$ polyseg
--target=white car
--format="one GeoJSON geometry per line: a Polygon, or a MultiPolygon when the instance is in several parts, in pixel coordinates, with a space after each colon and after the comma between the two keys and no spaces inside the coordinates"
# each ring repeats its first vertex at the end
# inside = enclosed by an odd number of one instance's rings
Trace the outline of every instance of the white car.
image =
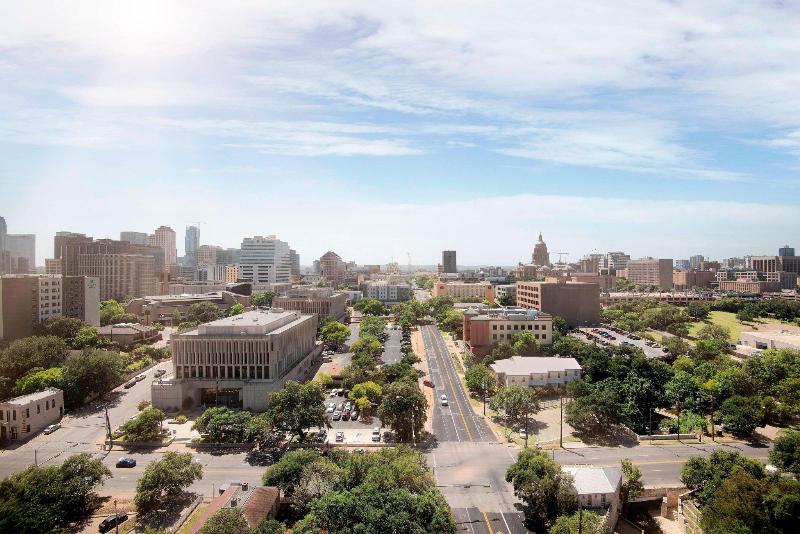
{"type": "Polygon", "coordinates": [[[335,441],[338,442],[343,442],[344,438],[344,433],[341,431],[337,431],[335,435],[335,441]]]}
{"type": "Polygon", "coordinates": [[[448,399],[446,395],[442,394],[441,397],[441,405],[444,406],[448,406],[448,399]]]}
{"type": "Polygon", "coordinates": [[[333,403],[329,403],[327,407],[327,413],[333,413],[336,407],[337,406],[333,403]]]}
{"type": "Polygon", "coordinates": [[[380,428],[378,427],[374,427],[372,431],[372,435],[371,440],[374,442],[379,442],[380,440],[380,428]]]}
{"type": "Polygon", "coordinates": [[[47,426],[43,431],[44,434],[48,434],[48,435],[54,432],[60,428],[60,424],[54,424],[47,426]]]}
{"type": "Polygon", "coordinates": [[[525,429],[520,429],[519,432],[519,438],[524,440],[527,439],[527,433],[525,429]]]}
{"type": "Polygon", "coordinates": [[[141,374],[137,376],[136,376],[135,380],[138,382],[143,380],[147,377],[146,376],[145,374],[141,374]]]}

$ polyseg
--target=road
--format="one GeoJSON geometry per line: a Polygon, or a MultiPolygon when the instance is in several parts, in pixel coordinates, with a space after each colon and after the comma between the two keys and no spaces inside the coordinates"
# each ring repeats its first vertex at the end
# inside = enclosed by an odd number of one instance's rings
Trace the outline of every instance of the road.
{"type": "Polygon", "coordinates": [[[435,398],[432,421],[434,434],[440,442],[456,441],[454,442],[473,441],[495,442],[496,438],[484,420],[474,413],[455,368],[453,361],[437,327],[433,325],[420,326],[428,362],[430,380],[434,383],[435,398]],[[448,406],[442,406],[441,394],[447,395],[448,406]]]}
{"type": "Polygon", "coordinates": [[[452,358],[436,326],[420,326],[424,343],[430,378],[435,385],[435,401],[432,418],[432,427],[437,443],[427,452],[428,464],[433,470],[437,485],[453,510],[460,531],[477,534],[490,533],[520,534],[528,532],[523,525],[524,518],[512,488],[504,479],[508,467],[515,459],[515,450],[498,442],[494,434],[483,419],[475,414],[459,378],[452,358]],[[441,394],[447,395],[449,406],[441,406],[441,394]]]}
{"type": "Polygon", "coordinates": [[[422,301],[427,300],[431,298],[431,293],[429,290],[423,289],[416,289],[415,288],[414,293],[416,300],[418,300],[422,301]]]}
{"type": "Polygon", "coordinates": [[[402,333],[401,330],[386,330],[388,337],[384,345],[384,351],[381,356],[380,359],[383,364],[389,364],[398,363],[401,359],[403,355],[401,348],[402,333]]]}

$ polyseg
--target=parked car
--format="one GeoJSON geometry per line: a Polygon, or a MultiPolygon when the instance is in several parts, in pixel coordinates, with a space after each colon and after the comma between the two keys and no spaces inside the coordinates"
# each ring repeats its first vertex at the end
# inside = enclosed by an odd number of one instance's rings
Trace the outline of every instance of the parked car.
{"type": "Polygon", "coordinates": [[[48,434],[48,435],[54,432],[60,428],[60,424],[53,424],[46,427],[45,428],[43,432],[44,434],[48,434]]]}
{"type": "Polygon", "coordinates": [[[344,389],[339,389],[336,391],[336,395],[341,397],[342,396],[344,395],[344,389]]]}
{"type": "Polygon", "coordinates": [[[333,412],[333,420],[340,420],[341,418],[342,413],[338,410],[337,410],[333,412]]]}
{"type": "Polygon", "coordinates": [[[371,439],[374,442],[380,442],[381,437],[380,434],[380,428],[378,427],[373,427],[371,439]]]}
{"type": "Polygon", "coordinates": [[[341,420],[346,421],[348,421],[350,418],[350,411],[348,410],[343,410],[341,414],[341,420]]]}
{"type": "Polygon", "coordinates": [[[155,377],[160,377],[166,374],[166,370],[164,369],[159,369],[155,371],[155,377]]]}
{"type": "Polygon", "coordinates": [[[442,393],[441,398],[441,405],[444,406],[448,406],[448,399],[446,395],[442,393]]]}
{"type": "Polygon", "coordinates": [[[327,430],[323,428],[317,432],[314,439],[316,443],[323,443],[326,441],[327,437],[327,430]]]}
{"type": "Polygon", "coordinates": [[[146,376],[145,374],[141,374],[135,377],[136,382],[138,382],[143,380],[147,377],[146,376]]]}
{"type": "Polygon", "coordinates": [[[428,386],[426,387],[434,388],[435,386],[433,382],[427,379],[426,379],[424,380],[423,381],[423,385],[428,386]]]}
{"type": "Polygon", "coordinates": [[[109,516],[100,523],[98,528],[99,532],[104,533],[109,531],[114,528],[118,525],[123,523],[128,520],[128,514],[124,512],[120,512],[109,516]]]}
{"type": "Polygon", "coordinates": [[[329,403],[327,406],[326,413],[333,413],[335,410],[335,404],[333,403],[329,403]]]}
{"type": "Polygon", "coordinates": [[[116,468],[131,468],[136,466],[136,459],[129,457],[121,457],[116,463],[116,468]]]}
{"type": "Polygon", "coordinates": [[[129,389],[136,385],[137,381],[134,379],[131,380],[125,384],[124,383],[124,388],[127,389],[129,389]]]}
{"type": "Polygon", "coordinates": [[[337,431],[335,435],[335,441],[338,442],[343,442],[344,440],[344,433],[341,431],[337,431]]]}
{"type": "Polygon", "coordinates": [[[527,439],[527,433],[525,429],[520,429],[519,432],[519,438],[523,440],[527,439]]]}
{"type": "Polygon", "coordinates": [[[331,389],[329,393],[329,396],[332,397],[336,396],[338,392],[338,389],[331,389]]]}
{"type": "Polygon", "coordinates": [[[350,414],[350,419],[354,421],[357,421],[358,419],[358,411],[355,409],[353,409],[350,414]]]}

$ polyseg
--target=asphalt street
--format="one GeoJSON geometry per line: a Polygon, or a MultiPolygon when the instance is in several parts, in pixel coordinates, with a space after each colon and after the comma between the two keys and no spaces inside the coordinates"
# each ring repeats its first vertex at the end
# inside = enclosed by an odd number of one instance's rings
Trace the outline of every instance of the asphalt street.
{"type": "Polygon", "coordinates": [[[437,327],[433,325],[420,326],[425,347],[430,379],[435,385],[434,390],[435,395],[432,420],[433,432],[439,442],[453,441],[457,442],[468,441],[494,442],[496,438],[483,419],[477,416],[473,411],[455,368],[453,361],[437,327]],[[448,406],[442,406],[441,394],[447,395],[448,406]]]}

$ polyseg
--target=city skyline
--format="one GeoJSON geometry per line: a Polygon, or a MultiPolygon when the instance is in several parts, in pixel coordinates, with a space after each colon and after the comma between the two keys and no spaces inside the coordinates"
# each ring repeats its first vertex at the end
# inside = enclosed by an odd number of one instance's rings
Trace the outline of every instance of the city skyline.
{"type": "MultiPolygon", "coordinates": [[[[796,207],[800,113],[793,92],[800,65],[793,30],[800,21],[799,8],[780,4],[693,4],[540,6],[525,2],[501,11],[476,4],[467,9],[404,3],[392,9],[355,3],[284,6],[181,4],[46,6],[32,2],[24,10],[8,9],[0,24],[7,50],[0,65],[0,187],[0,208],[16,232],[35,233],[43,245],[60,229],[113,238],[122,229],[146,230],[164,223],[180,232],[190,221],[203,220],[203,243],[234,247],[247,235],[277,234],[309,259],[332,249],[364,263],[404,259],[409,251],[417,263],[435,263],[441,249],[457,248],[464,263],[515,263],[529,255],[526,244],[541,230],[555,248],[576,257],[594,250],[624,249],[632,254],[680,257],[700,252],[712,257],[771,252],[776,243],[794,243],[800,215],[796,207]],[[490,213],[507,215],[500,231],[458,221],[490,213]],[[482,243],[471,258],[468,245],[482,243]]],[[[37,264],[48,255],[40,244],[37,264]]]]}

